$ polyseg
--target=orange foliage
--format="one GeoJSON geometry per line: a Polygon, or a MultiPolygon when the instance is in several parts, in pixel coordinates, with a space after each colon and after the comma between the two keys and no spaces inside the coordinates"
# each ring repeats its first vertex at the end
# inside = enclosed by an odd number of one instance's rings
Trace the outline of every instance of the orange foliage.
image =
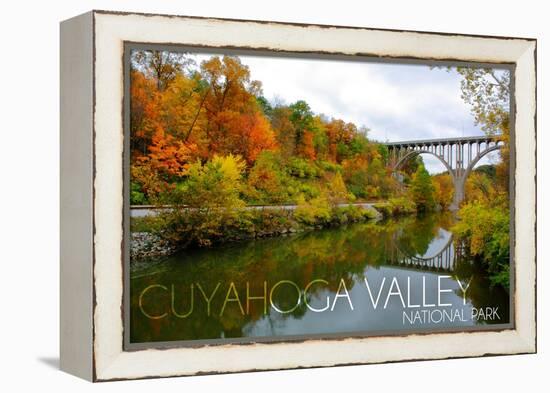
{"type": "Polygon", "coordinates": [[[352,140],[354,136],[357,132],[357,127],[352,123],[347,123],[342,120],[338,119],[334,119],[326,124],[326,130],[328,141],[328,155],[331,160],[335,162],[340,161],[337,151],[337,147],[339,143],[343,143],[348,144],[352,140]]]}
{"type": "Polygon", "coordinates": [[[258,112],[250,115],[243,115],[240,117],[241,125],[237,137],[242,140],[243,149],[242,154],[249,164],[253,163],[261,152],[265,150],[274,150],[277,146],[275,139],[274,133],[268,120],[258,112]]]}
{"type": "Polygon", "coordinates": [[[441,174],[432,177],[432,181],[434,186],[435,192],[434,196],[437,203],[444,209],[448,208],[448,206],[452,203],[453,199],[454,191],[454,187],[451,176],[448,174],[441,174]]]}
{"type": "Polygon", "coordinates": [[[236,57],[224,56],[223,58],[213,57],[201,64],[201,73],[188,76],[183,73],[178,73],[166,89],[160,90],[154,80],[137,70],[132,70],[131,93],[131,106],[132,154],[135,159],[149,164],[160,173],[169,176],[183,176],[189,163],[201,159],[210,159],[216,154],[239,154],[251,165],[262,150],[273,150],[277,148],[276,138],[270,123],[259,108],[256,98],[260,91],[260,83],[250,79],[250,70],[236,57]]]}
{"type": "Polygon", "coordinates": [[[149,153],[148,157],[141,161],[147,161],[151,166],[159,172],[172,176],[183,176],[188,166],[189,158],[193,155],[196,150],[196,145],[188,145],[181,141],[176,139],[170,135],[166,135],[161,129],[153,137],[152,145],[149,148],[149,153]]]}
{"type": "Polygon", "coordinates": [[[131,165],[131,175],[132,181],[140,185],[142,191],[147,197],[150,202],[154,202],[161,195],[174,188],[174,185],[163,180],[160,176],[158,171],[152,167],[150,163],[142,158],[143,159],[131,165]]]}
{"type": "Polygon", "coordinates": [[[303,134],[301,144],[299,147],[299,154],[303,157],[310,160],[315,160],[316,156],[313,140],[314,134],[310,131],[304,131],[303,134]]]}
{"type": "Polygon", "coordinates": [[[147,153],[147,147],[151,142],[152,138],[158,127],[158,106],[159,96],[154,82],[146,78],[141,72],[133,71],[131,75],[131,98],[130,102],[131,110],[131,119],[130,119],[132,139],[132,150],[136,153],[143,155],[147,153]]]}

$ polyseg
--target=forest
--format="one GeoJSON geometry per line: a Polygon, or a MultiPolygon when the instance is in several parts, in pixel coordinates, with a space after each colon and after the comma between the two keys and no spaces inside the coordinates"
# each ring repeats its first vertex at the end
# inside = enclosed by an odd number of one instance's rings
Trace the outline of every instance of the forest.
{"type": "MultiPolygon", "coordinates": [[[[261,82],[251,79],[250,70],[235,56],[214,56],[197,67],[182,54],[156,51],[136,51],[132,58],[131,89],[131,204],[155,204],[172,202],[176,193],[187,206],[204,206],[206,194],[197,199],[199,182],[217,173],[246,205],[269,205],[292,204],[318,199],[336,202],[373,201],[403,196],[405,189],[396,180],[388,166],[388,154],[386,146],[368,139],[368,128],[313,112],[307,102],[301,100],[291,104],[271,103],[262,96],[261,82]]],[[[423,187],[417,188],[415,201],[429,209],[435,200],[446,206],[450,191],[444,179],[435,181],[432,191],[425,177],[423,187]],[[431,190],[431,195],[419,195],[431,190]]],[[[403,168],[406,183],[412,181],[416,172],[425,176],[420,157],[403,168]]]]}
{"type": "MultiPolygon", "coordinates": [[[[372,219],[377,212],[356,206],[362,202],[371,202],[384,217],[446,209],[453,200],[453,186],[449,174],[429,175],[420,156],[403,165],[399,182],[389,164],[388,149],[382,144],[369,138],[369,128],[313,111],[307,101],[301,100],[291,103],[271,102],[264,97],[261,82],[253,79],[250,69],[236,56],[212,56],[198,64],[186,53],[137,49],[131,56],[130,91],[130,198],[131,205],[169,205],[173,208],[156,216],[132,221],[132,231],[151,231],[178,248],[210,246],[219,242],[275,235],[372,219]],[[277,207],[293,205],[293,209],[250,209],[265,205],[277,207]]],[[[468,242],[472,252],[488,262],[497,282],[507,283],[509,209],[508,204],[508,149],[502,149],[500,163],[477,168],[468,178],[465,201],[459,212],[455,232],[468,242]]],[[[501,135],[506,142],[509,135],[506,76],[497,76],[491,69],[463,68],[449,70],[462,75],[462,98],[470,105],[476,121],[487,134],[501,135]]]]}

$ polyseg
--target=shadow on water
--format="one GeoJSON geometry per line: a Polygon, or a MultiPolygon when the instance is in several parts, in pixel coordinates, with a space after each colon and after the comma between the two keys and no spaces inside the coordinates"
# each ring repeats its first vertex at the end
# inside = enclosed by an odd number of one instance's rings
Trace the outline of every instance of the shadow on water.
{"type": "Polygon", "coordinates": [[[452,215],[440,213],[421,216],[410,216],[376,222],[360,223],[338,228],[320,230],[289,236],[234,243],[211,249],[188,250],[165,259],[133,265],[131,273],[130,298],[130,342],[140,342],[296,335],[356,332],[397,331],[412,329],[457,327],[488,323],[507,323],[509,316],[509,295],[501,288],[491,288],[484,269],[452,238],[451,228],[454,222],[452,215]],[[466,317],[450,320],[432,320],[410,323],[403,313],[429,309],[437,300],[438,289],[443,285],[447,291],[441,294],[441,310],[458,310],[466,317]],[[498,307],[498,319],[471,319],[472,309],[498,307]],[[398,289],[390,285],[398,286],[402,296],[387,294],[398,289]]]}

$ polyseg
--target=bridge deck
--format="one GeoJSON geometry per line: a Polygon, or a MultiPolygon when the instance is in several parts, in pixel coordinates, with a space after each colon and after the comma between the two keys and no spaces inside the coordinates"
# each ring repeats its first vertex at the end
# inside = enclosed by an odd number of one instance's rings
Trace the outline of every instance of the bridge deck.
{"type": "Polygon", "coordinates": [[[469,136],[465,137],[443,138],[434,139],[416,140],[405,141],[391,142],[382,143],[385,145],[388,146],[399,146],[428,145],[441,144],[464,143],[482,143],[497,140],[498,136],[469,136]]]}

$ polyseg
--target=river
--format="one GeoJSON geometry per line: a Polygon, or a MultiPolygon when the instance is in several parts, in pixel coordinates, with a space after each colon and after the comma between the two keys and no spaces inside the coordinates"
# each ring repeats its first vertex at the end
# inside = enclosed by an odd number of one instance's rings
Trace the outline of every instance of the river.
{"type": "Polygon", "coordinates": [[[465,327],[508,324],[510,318],[509,293],[501,287],[491,287],[481,263],[475,261],[452,236],[453,216],[444,212],[417,217],[411,216],[375,222],[359,223],[337,228],[230,244],[210,249],[188,250],[166,258],[132,263],[130,275],[130,343],[238,338],[297,337],[308,335],[353,334],[370,335],[457,329],[465,327]]]}

